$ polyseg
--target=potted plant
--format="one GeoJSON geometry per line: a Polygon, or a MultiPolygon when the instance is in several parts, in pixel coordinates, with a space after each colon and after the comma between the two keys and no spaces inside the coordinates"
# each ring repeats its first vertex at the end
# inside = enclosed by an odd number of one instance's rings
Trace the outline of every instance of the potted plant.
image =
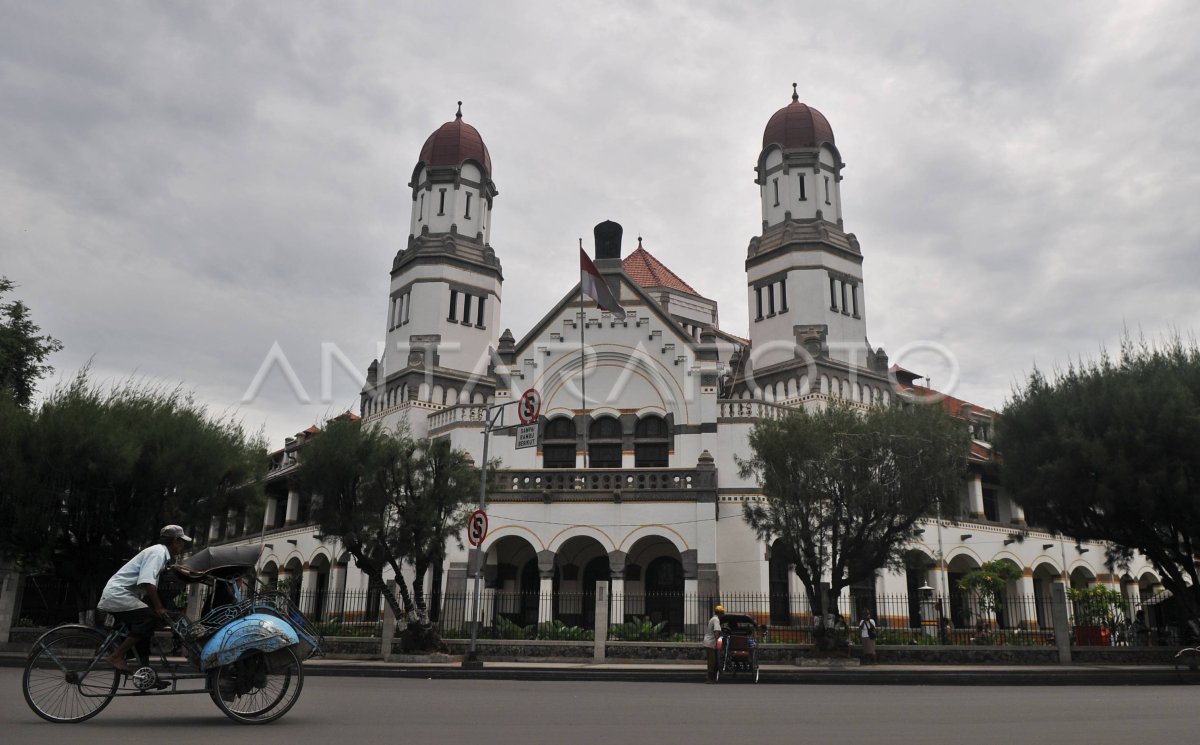
{"type": "Polygon", "coordinates": [[[1113,633],[1118,627],[1124,624],[1126,615],[1124,597],[1117,591],[1102,585],[1095,585],[1088,588],[1070,588],[1068,595],[1074,606],[1075,618],[1074,637],[1076,645],[1085,646],[1110,646],[1113,633]]]}

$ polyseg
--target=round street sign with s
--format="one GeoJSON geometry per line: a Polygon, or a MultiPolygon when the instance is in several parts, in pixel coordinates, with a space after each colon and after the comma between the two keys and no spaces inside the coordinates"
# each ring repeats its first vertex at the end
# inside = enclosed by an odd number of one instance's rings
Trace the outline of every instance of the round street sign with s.
{"type": "Polygon", "coordinates": [[[488,530],[488,519],[485,511],[481,510],[475,510],[469,517],[467,525],[467,532],[468,542],[474,547],[479,547],[487,534],[488,530]]]}
{"type": "Polygon", "coordinates": [[[540,413],[541,401],[541,397],[536,388],[530,388],[523,393],[518,403],[518,416],[521,423],[526,425],[536,422],[540,413]]]}

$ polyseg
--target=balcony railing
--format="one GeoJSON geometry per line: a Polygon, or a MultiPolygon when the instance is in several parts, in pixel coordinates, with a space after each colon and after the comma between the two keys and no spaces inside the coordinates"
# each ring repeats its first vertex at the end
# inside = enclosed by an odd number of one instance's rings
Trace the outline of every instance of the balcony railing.
{"type": "Polygon", "coordinates": [[[431,434],[455,425],[470,424],[481,427],[486,415],[487,406],[481,404],[460,404],[440,410],[429,415],[429,425],[431,434]]]}
{"type": "Polygon", "coordinates": [[[489,498],[494,501],[714,501],[716,493],[716,479],[715,470],[708,468],[677,469],[673,468],[637,468],[633,469],[566,469],[498,470],[496,484],[489,498]]]}

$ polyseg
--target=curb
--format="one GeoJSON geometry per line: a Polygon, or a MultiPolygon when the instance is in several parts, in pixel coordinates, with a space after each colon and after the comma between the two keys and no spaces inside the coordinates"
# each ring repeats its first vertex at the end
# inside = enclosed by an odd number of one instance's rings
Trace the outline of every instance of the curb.
{"type": "MultiPolygon", "coordinates": [[[[990,667],[941,669],[934,666],[913,667],[880,665],[867,668],[825,667],[796,667],[774,665],[762,667],[760,684],[836,685],[1016,686],[1127,686],[1200,684],[1200,674],[1157,666],[1116,668],[1112,667],[1020,668],[990,667]]],[[[312,677],[359,677],[438,680],[493,680],[502,681],[704,683],[703,665],[685,665],[653,667],[636,665],[616,667],[601,665],[556,666],[514,665],[501,662],[485,662],[482,668],[464,668],[455,663],[418,664],[322,660],[305,664],[305,675],[312,677]]],[[[24,654],[0,653],[0,667],[23,668],[27,659],[24,654]]],[[[743,675],[730,678],[729,685],[752,684],[743,675]]]]}

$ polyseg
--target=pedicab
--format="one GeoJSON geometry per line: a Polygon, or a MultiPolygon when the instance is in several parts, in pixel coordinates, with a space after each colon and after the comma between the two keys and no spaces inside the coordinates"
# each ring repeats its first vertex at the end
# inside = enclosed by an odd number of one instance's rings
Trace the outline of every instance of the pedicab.
{"type": "Polygon", "coordinates": [[[258,588],[254,570],[262,551],[262,546],[220,546],[203,549],[167,570],[184,583],[199,583],[209,590],[198,622],[181,615],[170,623],[171,659],[157,634],[153,642],[153,660],[142,660],[131,650],[130,672],[117,671],[103,661],[128,635],[125,624],[112,624],[111,617],[101,612],[105,625],[66,623],[49,630],[35,642],[29,654],[22,682],[25,700],[38,716],[55,723],[78,723],[96,716],[117,696],[145,697],[205,693],[223,713],[238,723],[261,724],[278,720],[297,702],[303,686],[303,661],[321,652],[322,637],[285,593],[258,588]]]}
{"type": "Polygon", "coordinates": [[[747,674],[747,678],[756,684],[759,679],[758,644],[757,640],[758,624],[748,615],[726,614],[722,620],[722,635],[717,641],[718,663],[716,677],[717,682],[737,677],[741,673],[747,674]]]}

